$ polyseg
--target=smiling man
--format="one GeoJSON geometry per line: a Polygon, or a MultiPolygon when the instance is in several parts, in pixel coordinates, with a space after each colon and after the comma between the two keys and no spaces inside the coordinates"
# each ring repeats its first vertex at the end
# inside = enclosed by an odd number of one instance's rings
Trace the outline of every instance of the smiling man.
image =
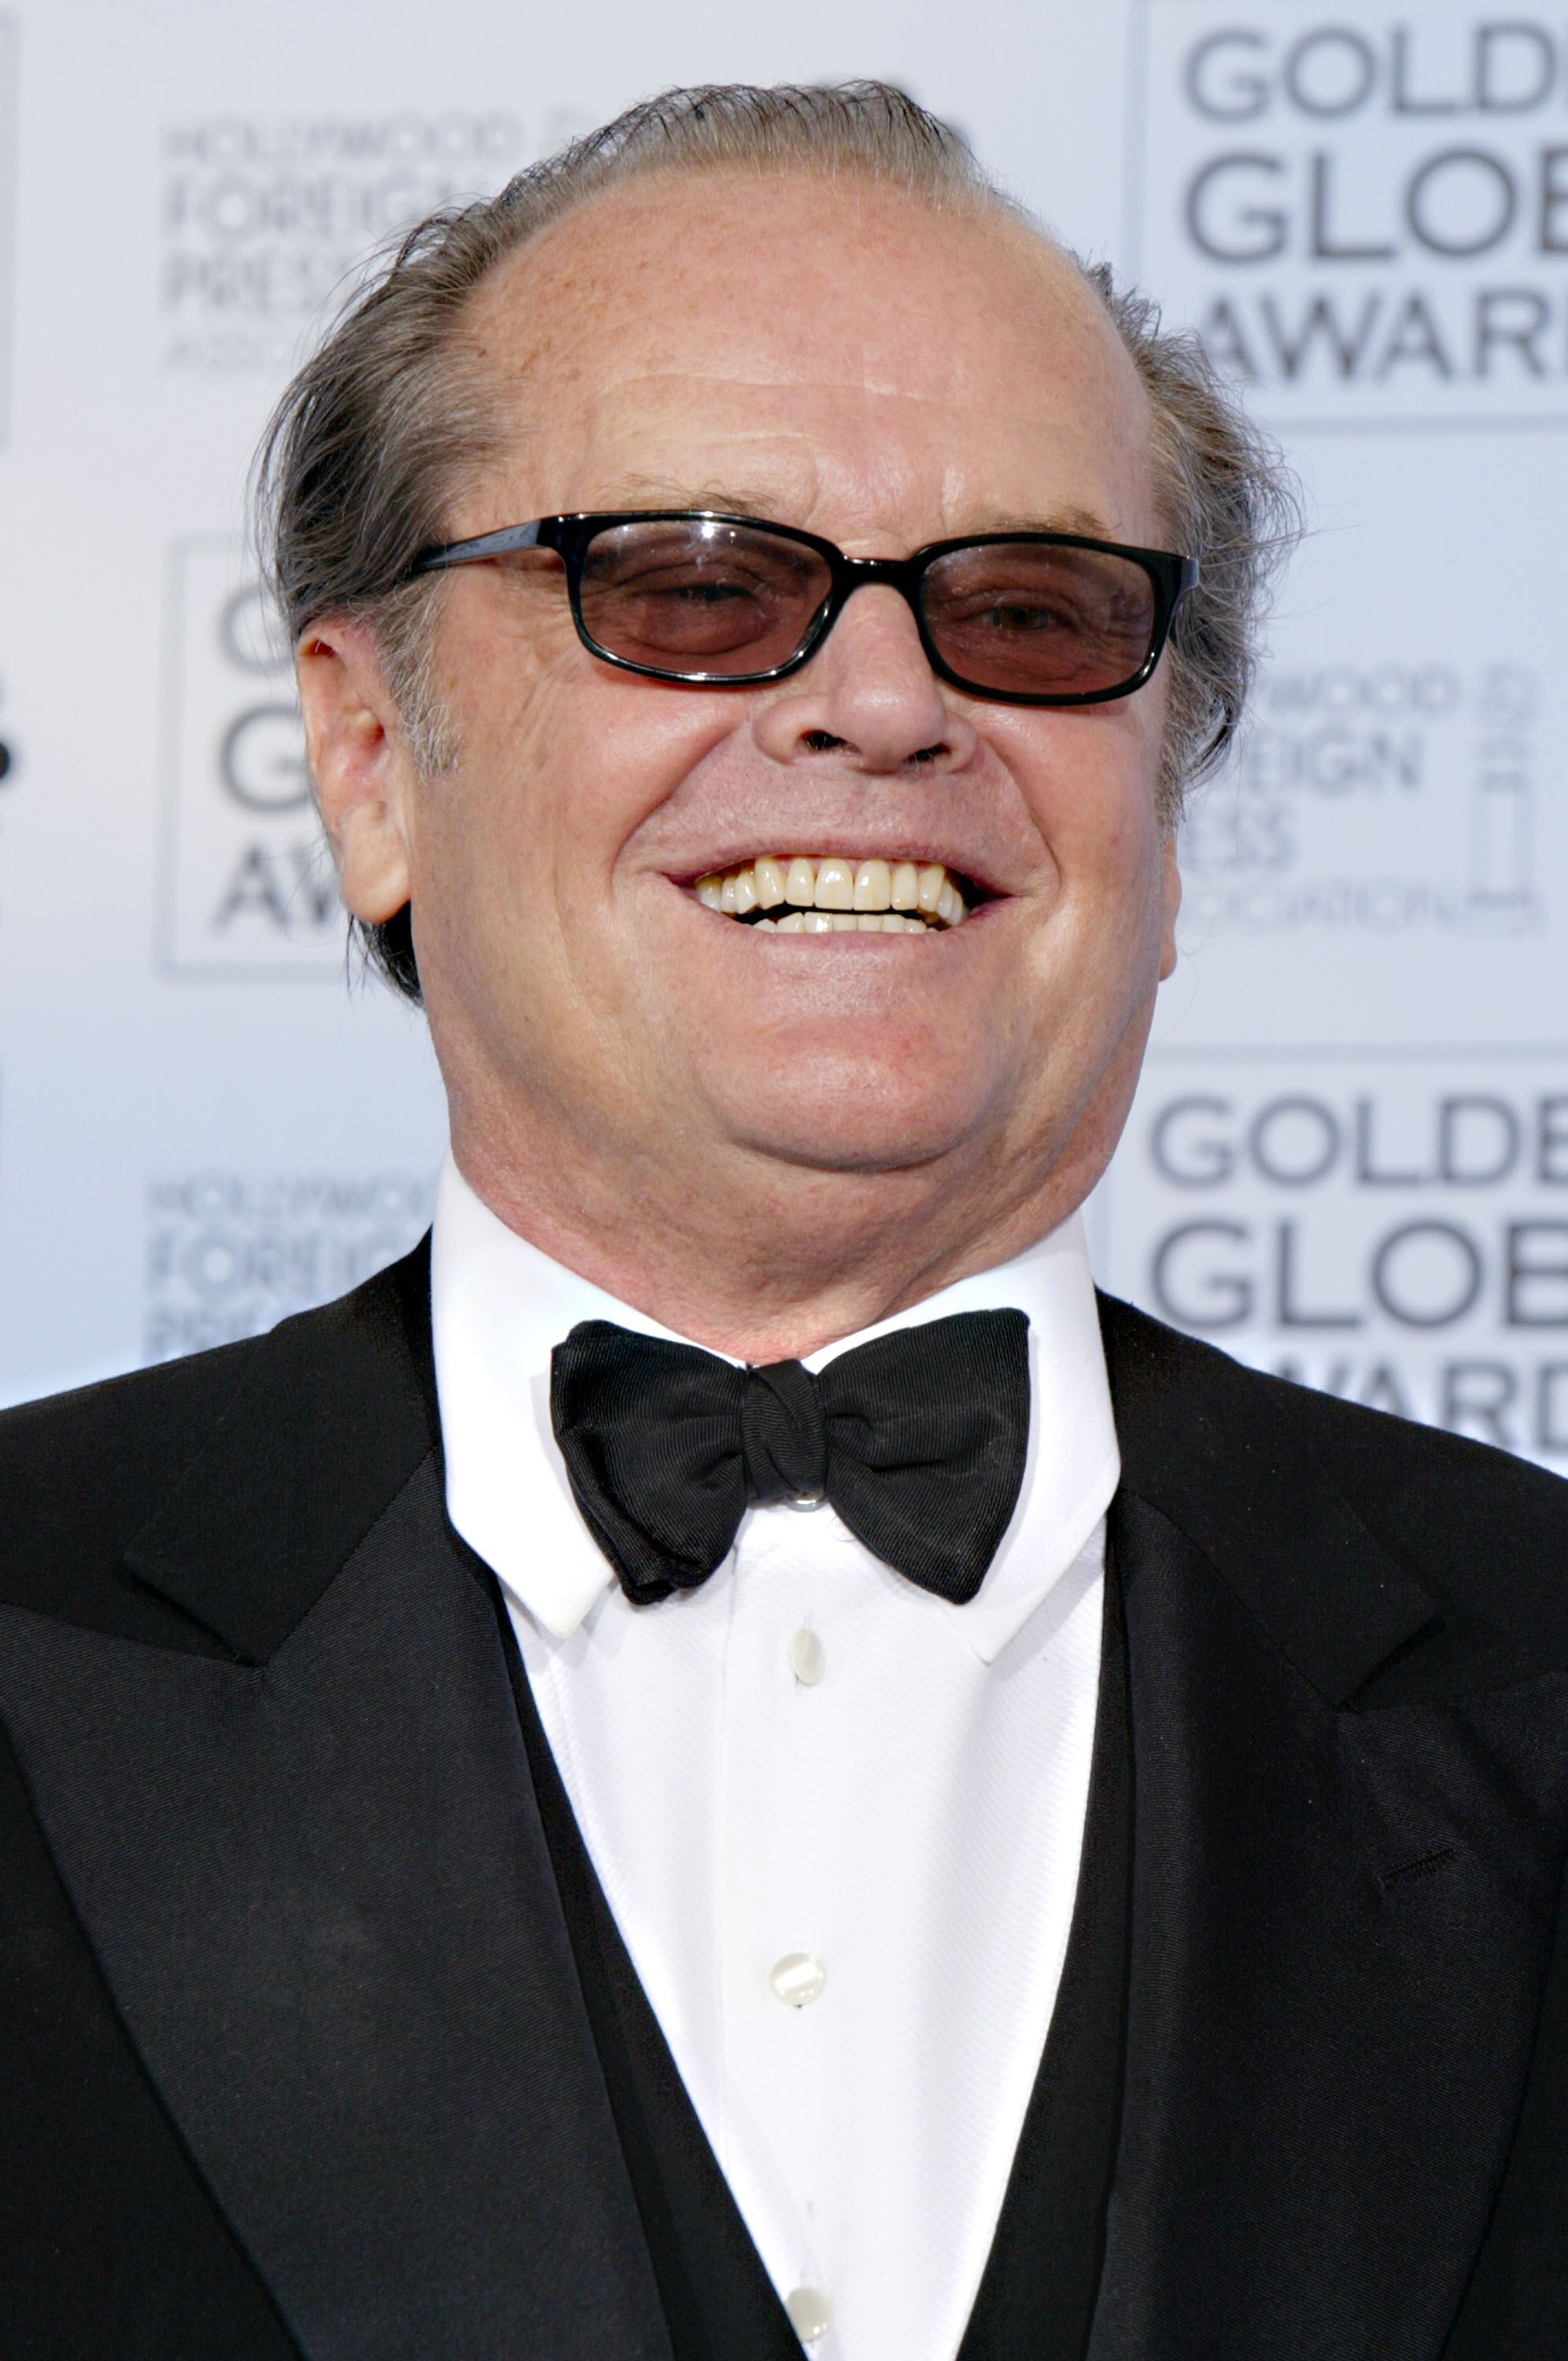
{"type": "MultiPolygon", "coordinates": [[[[302,636],[302,688],[313,762],[350,908],[374,922],[411,910],[420,977],[451,1101],[456,1169],[507,1226],[688,1336],[753,1360],[811,1350],[1032,1242],[1069,1215],[1102,1167],[1124,1115],[1175,912],[1176,874],[1155,784],[1169,696],[1157,657],[1183,580],[1157,480],[1147,394],[1101,302],[1070,264],[996,211],[916,200],[894,180],[732,168],[674,178],[653,158],[594,194],[499,253],[445,340],[440,412],[469,425],[432,478],[419,615],[442,617],[422,680],[442,719],[440,766],[412,763],[373,618],[317,613],[316,540],[365,529],[356,514],[288,516],[280,557],[302,636]]],[[[327,428],[324,407],[288,455],[301,479],[327,428]]]]}
{"type": "Polygon", "coordinates": [[[1124,1124],[1175,928],[1179,797],[1234,730],[1288,496],[1198,351],[1028,223],[943,126],[889,88],[673,93],[411,239],[300,375],[274,423],[263,482],[319,798],[349,908],[385,974],[426,1008],[452,1118],[432,1244],[353,1297],[247,1344],[5,1421],[4,1822],[0,2303],[7,2356],[785,2361],[1344,2361],[1561,2356],[1568,1999],[1552,1960],[1568,1817],[1562,1488],[1502,1456],[1267,1381],[1093,1293],[1079,1212],[1124,1124]]]}

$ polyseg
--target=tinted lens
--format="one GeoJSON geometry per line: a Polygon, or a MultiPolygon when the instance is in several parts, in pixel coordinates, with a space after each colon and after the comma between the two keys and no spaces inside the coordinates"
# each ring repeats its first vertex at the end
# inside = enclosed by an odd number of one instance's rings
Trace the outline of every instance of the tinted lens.
{"type": "Polygon", "coordinates": [[[806,546],[755,528],[702,520],[654,520],[620,523],[595,535],[585,555],[580,589],[582,621],[588,635],[605,653],[653,669],[720,679],[771,670],[787,661],[804,640],[831,586],[827,561],[806,546]]]}
{"type": "Polygon", "coordinates": [[[1017,695],[1091,696],[1122,686],[1138,675],[1148,656],[1154,637],[1156,598],[1152,578],[1135,561],[1097,551],[1022,541],[984,544],[951,553],[933,563],[925,578],[924,612],[930,637],[953,673],[977,687],[1017,695]]]}

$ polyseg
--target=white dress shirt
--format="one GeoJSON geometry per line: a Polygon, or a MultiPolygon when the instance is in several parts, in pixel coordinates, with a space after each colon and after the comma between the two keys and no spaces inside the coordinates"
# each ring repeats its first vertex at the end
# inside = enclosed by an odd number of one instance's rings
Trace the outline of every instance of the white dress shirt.
{"type": "Polygon", "coordinates": [[[749,1508],[730,1554],[701,1589],[633,1608],[578,1514],[550,1425],[550,1351],[579,1320],[602,1318],[657,1337],[670,1334],[510,1232],[447,1161],[438,1189],[432,1267],[434,1348],[451,1521],[502,1582],[542,1721],[598,1879],[693,2104],[767,2271],[815,2361],[953,2361],[979,2287],[1055,2002],[1075,1895],[1087,1800],[1100,1661],[1104,1516],[1120,1467],[1083,1230],[1076,1215],[1024,1255],[806,1357],[812,1370],[869,1338],[958,1312],[1014,1305],[1028,1314],[1032,1404],[1027,1466],[1016,1511],[976,1599],[959,1609],[926,1593],[872,1556],[827,1506],[749,1508]]]}

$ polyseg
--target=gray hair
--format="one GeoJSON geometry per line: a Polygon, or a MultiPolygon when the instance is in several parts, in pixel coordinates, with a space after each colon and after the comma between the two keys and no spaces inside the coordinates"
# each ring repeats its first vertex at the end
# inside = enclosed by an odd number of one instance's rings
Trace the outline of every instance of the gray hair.
{"type": "MultiPolygon", "coordinates": [[[[985,171],[959,134],[893,85],[863,81],[828,87],[724,85],[667,91],[517,175],[495,197],[433,214],[383,257],[279,401],[259,452],[253,485],[263,560],[291,643],[325,615],[352,615],[373,631],[413,759],[426,775],[452,767],[456,749],[432,684],[436,592],[433,578],[403,579],[416,553],[445,537],[452,504],[497,456],[499,429],[474,371],[463,366],[458,333],[468,299],[501,261],[601,191],[641,177],[722,168],[867,174],[938,208],[1004,217],[1033,231],[1079,271],[1119,335],[1150,400],[1157,491],[1171,545],[1201,560],[1201,581],[1182,605],[1168,652],[1170,707],[1159,781],[1161,816],[1173,826],[1189,786],[1216,764],[1239,724],[1250,687],[1269,588],[1298,527],[1296,489],[1277,451],[1223,384],[1195,335],[1165,331],[1156,303],[1061,247],[985,171]]],[[[421,996],[408,909],[387,923],[358,928],[371,963],[412,1000],[421,996]]]]}

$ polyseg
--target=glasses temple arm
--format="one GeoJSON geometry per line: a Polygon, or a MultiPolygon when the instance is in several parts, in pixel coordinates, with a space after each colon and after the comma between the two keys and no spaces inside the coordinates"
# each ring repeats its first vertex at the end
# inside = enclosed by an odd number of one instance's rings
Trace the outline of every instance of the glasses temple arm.
{"type": "Polygon", "coordinates": [[[422,551],[407,568],[406,580],[429,572],[519,552],[540,545],[543,521],[535,521],[472,538],[444,544],[422,551]]]}

